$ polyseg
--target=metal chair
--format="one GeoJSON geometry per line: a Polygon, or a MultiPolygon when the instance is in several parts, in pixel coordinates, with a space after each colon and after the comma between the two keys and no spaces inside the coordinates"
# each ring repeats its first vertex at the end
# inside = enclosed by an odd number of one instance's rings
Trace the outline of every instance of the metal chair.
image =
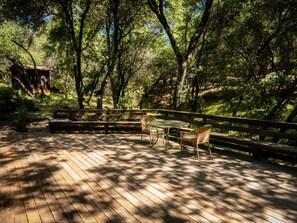
{"type": "Polygon", "coordinates": [[[180,132],[180,142],[181,150],[185,147],[184,143],[185,141],[188,142],[192,143],[194,146],[194,151],[197,150],[197,155],[198,159],[200,159],[199,154],[199,149],[198,145],[207,143],[210,156],[212,156],[209,140],[210,140],[210,135],[212,126],[210,125],[205,125],[201,127],[193,130],[189,132],[180,132]]]}

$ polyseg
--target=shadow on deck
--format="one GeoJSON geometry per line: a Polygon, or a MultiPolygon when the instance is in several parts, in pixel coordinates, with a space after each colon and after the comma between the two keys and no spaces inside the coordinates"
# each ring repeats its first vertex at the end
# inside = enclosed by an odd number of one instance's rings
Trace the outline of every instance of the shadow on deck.
{"type": "Polygon", "coordinates": [[[215,150],[214,157],[209,157],[207,151],[201,152],[201,161],[197,160],[193,148],[181,153],[178,144],[172,143],[168,154],[163,154],[163,145],[161,141],[153,148],[148,147],[148,137],[140,142],[140,135],[123,134],[119,135],[113,134],[108,135],[100,134],[51,134],[46,131],[19,133],[13,131],[7,126],[0,128],[0,214],[0,222],[139,222],[297,222],[297,173],[296,169],[256,161],[251,159],[228,155],[215,150]]]}

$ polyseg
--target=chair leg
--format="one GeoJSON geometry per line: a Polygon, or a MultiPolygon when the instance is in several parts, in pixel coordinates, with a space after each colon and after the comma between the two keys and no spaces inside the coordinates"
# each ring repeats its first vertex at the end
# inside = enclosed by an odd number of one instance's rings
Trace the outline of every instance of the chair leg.
{"type": "Polygon", "coordinates": [[[183,143],[182,138],[180,138],[180,142],[181,152],[185,147],[185,145],[183,143]]]}
{"type": "Polygon", "coordinates": [[[180,142],[181,152],[183,150],[182,139],[183,138],[180,138],[180,142]]]}
{"type": "Polygon", "coordinates": [[[197,158],[200,159],[199,152],[198,143],[196,146],[197,154],[197,158]]]}
{"type": "Polygon", "coordinates": [[[210,143],[208,141],[208,148],[210,156],[212,157],[212,151],[211,153],[210,143]]]}

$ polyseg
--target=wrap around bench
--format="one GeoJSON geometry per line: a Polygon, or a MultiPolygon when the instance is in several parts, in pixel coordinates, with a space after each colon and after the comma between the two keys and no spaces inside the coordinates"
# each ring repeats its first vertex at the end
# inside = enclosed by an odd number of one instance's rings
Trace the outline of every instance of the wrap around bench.
{"type": "Polygon", "coordinates": [[[69,109],[67,110],[60,110],[54,111],[53,117],[49,121],[49,128],[51,133],[54,133],[58,131],[64,131],[71,132],[69,131],[99,130],[103,130],[106,135],[111,129],[116,130],[133,131],[140,130],[140,118],[147,112],[138,110],[109,110],[87,109],[82,110],[78,109],[75,110],[69,109]]]}
{"type": "Polygon", "coordinates": [[[78,121],[66,119],[50,119],[49,122],[50,133],[54,133],[57,131],[72,131],[93,130],[104,130],[105,134],[108,134],[110,127],[113,127],[113,129],[131,130],[140,129],[140,121],[78,121]]]}
{"type": "Polygon", "coordinates": [[[254,158],[258,158],[259,154],[259,149],[260,151],[271,152],[286,155],[293,156],[297,158],[297,147],[278,143],[270,142],[262,140],[251,139],[234,136],[232,136],[225,134],[215,132],[211,133],[211,140],[214,144],[218,141],[229,143],[229,147],[232,142],[236,147],[241,146],[245,146],[249,152],[253,153],[254,158]]]}
{"type": "MultiPolygon", "coordinates": [[[[247,152],[257,158],[266,158],[270,157],[283,160],[292,161],[297,164],[297,123],[293,123],[274,121],[222,116],[209,115],[187,112],[159,109],[121,110],[75,109],[64,110],[55,111],[52,119],[49,120],[49,127],[51,132],[62,131],[100,130],[107,134],[111,130],[140,131],[140,119],[143,115],[152,114],[161,119],[171,119],[184,121],[190,123],[190,129],[184,129],[181,131],[189,131],[194,128],[207,124],[211,124],[213,128],[211,133],[210,142],[215,145],[223,147],[247,152]]],[[[174,140],[180,140],[177,138],[175,139],[171,137],[174,140]]]]}
{"type": "Polygon", "coordinates": [[[254,158],[262,158],[266,159],[270,157],[273,158],[297,163],[297,123],[256,119],[224,116],[210,115],[188,112],[165,110],[157,110],[167,119],[176,119],[190,123],[190,129],[183,129],[184,131],[188,131],[206,124],[212,125],[212,132],[210,138],[210,143],[223,148],[227,148],[239,151],[249,152],[254,158]]]}

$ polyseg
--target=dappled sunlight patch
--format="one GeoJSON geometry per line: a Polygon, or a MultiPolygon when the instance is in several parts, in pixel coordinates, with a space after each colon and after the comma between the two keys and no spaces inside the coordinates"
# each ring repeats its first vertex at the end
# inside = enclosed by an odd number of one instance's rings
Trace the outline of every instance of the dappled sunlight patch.
{"type": "MultiPolygon", "coordinates": [[[[1,147],[0,154],[1,171],[0,175],[1,197],[6,207],[13,207],[12,203],[26,214],[26,210],[22,206],[22,200],[30,203],[29,213],[32,217],[40,210],[48,216],[59,220],[68,219],[79,222],[82,216],[90,221],[94,218],[99,222],[106,222],[110,219],[117,221],[123,219],[128,222],[135,221],[165,221],[173,222],[177,221],[188,222],[252,222],[267,221],[276,222],[280,221],[295,222],[297,214],[294,201],[297,196],[296,186],[297,176],[286,169],[255,161],[228,156],[215,151],[213,157],[209,157],[208,152],[202,148],[200,161],[191,147],[181,153],[178,144],[170,143],[169,154],[164,153],[164,146],[161,142],[150,148],[148,142],[139,141],[140,135],[61,134],[33,133],[21,133],[15,136],[9,146],[1,147]],[[15,193],[11,195],[11,187],[15,193]]],[[[12,208],[13,214],[23,216],[12,208]]]]}

